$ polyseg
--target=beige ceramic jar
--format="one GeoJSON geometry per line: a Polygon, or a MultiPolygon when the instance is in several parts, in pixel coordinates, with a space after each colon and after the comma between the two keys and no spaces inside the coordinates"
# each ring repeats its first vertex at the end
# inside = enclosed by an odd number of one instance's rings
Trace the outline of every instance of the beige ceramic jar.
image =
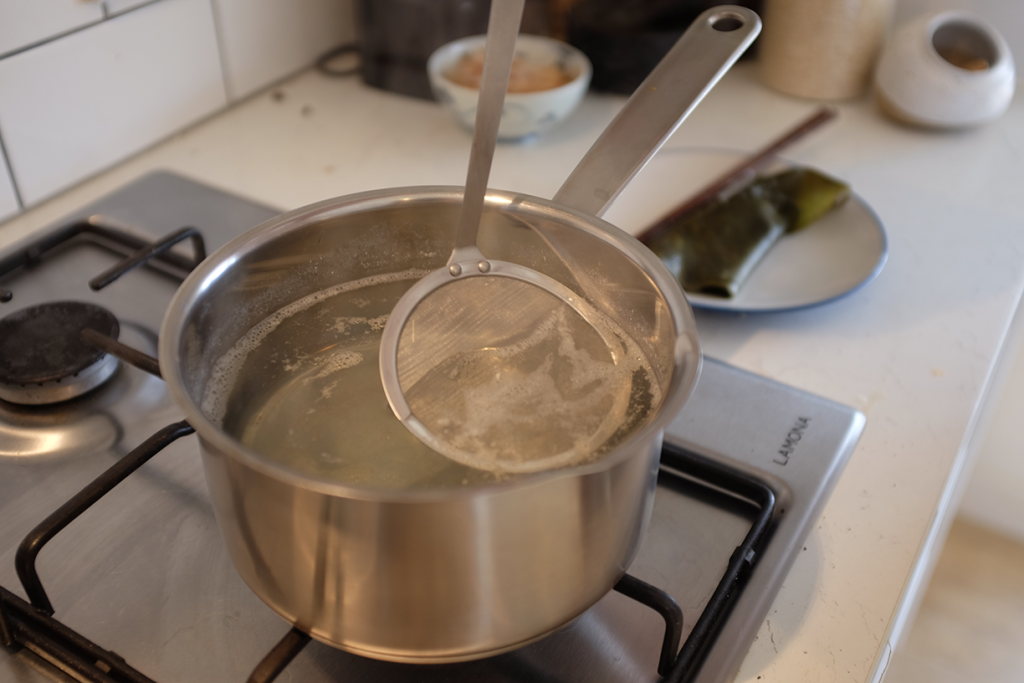
{"type": "Polygon", "coordinates": [[[763,80],[771,87],[784,93],[812,99],[837,100],[857,97],[866,90],[877,56],[885,39],[891,15],[891,0],[766,0],[764,8],[764,24],[759,51],[763,80]]]}

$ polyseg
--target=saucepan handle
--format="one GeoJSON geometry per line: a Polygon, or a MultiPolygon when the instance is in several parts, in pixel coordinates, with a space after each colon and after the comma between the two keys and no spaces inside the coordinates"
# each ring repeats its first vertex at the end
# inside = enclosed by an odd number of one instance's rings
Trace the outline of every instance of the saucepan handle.
{"type": "Polygon", "coordinates": [[[710,9],[700,15],[635,92],[578,165],[553,198],[557,202],[595,216],[601,216],[604,211],[753,41],[761,30],[761,21],[754,11],[738,6],[723,6],[710,9]]]}

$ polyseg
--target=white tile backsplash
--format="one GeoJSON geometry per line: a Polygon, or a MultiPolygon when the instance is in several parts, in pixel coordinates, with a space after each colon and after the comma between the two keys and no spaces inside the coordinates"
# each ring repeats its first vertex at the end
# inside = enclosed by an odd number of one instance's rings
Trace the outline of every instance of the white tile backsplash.
{"type": "Polygon", "coordinates": [[[24,202],[28,205],[69,186],[226,105],[226,101],[211,8],[208,0],[164,0],[0,61],[0,127],[14,179],[24,202]]]}
{"type": "Polygon", "coordinates": [[[355,40],[351,0],[0,0],[0,128],[17,193],[0,157],[0,222],[18,210],[18,194],[27,207],[146,147],[202,117],[306,67],[329,48],[355,40]]]}
{"type": "Polygon", "coordinates": [[[101,21],[104,17],[101,3],[97,0],[0,0],[0,55],[13,51],[89,24],[101,21]]]}
{"type": "Polygon", "coordinates": [[[354,40],[351,0],[213,0],[218,26],[229,97],[233,101],[244,97],[314,62],[317,57],[335,46],[354,40]]]}

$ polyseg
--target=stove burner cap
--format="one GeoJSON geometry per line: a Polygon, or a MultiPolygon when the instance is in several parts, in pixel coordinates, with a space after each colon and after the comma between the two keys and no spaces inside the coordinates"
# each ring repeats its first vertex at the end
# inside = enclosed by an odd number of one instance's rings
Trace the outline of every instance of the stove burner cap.
{"type": "Polygon", "coordinates": [[[115,316],[104,308],[82,302],[65,301],[44,304],[20,310],[0,320],[0,399],[24,405],[40,405],[60,402],[79,396],[99,386],[113,375],[118,366],[118,359],[81,341],[80,334],[83,329],[89,328],[116,339],[119,333],[119,325],[115,316]]]}

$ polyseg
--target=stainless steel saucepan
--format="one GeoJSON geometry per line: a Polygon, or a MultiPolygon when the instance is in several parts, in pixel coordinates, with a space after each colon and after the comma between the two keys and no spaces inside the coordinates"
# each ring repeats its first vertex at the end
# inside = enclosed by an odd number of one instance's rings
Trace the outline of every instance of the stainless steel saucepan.
{"type": "Polygon", "coordinates": [[[425,187],[383,190],[342,197],[286,213],[241,236],[206,259],[178,290],[161,329],[160,364],[172,394],[199,435],[210,495],[234,563],[246,583],[285,619],[325,643],[373,658],[413,662],[445,662],[479,658],[519,647],[564,626],[602,597],[623,575],[639,548],[652,506],[663,429],[685,402],[701,363],[691,311],[677,283],[652,253],[628,235],[597,217],[753,39],[761,22],[747,9],[726,6],[703,14],[641,87],[552,201],[498,190],[487,194],[479,246],[488,257],[521,263],[557,279],[621,326],[646,358],[649,372],[634,382],[638,418],[600,458],[576,467],[513,477],[472,471],[426,449],[394,419],[380,389],[374,343],[389,306],[418,276],[442,266],[451,250],[463,188],[425,187]]]}

